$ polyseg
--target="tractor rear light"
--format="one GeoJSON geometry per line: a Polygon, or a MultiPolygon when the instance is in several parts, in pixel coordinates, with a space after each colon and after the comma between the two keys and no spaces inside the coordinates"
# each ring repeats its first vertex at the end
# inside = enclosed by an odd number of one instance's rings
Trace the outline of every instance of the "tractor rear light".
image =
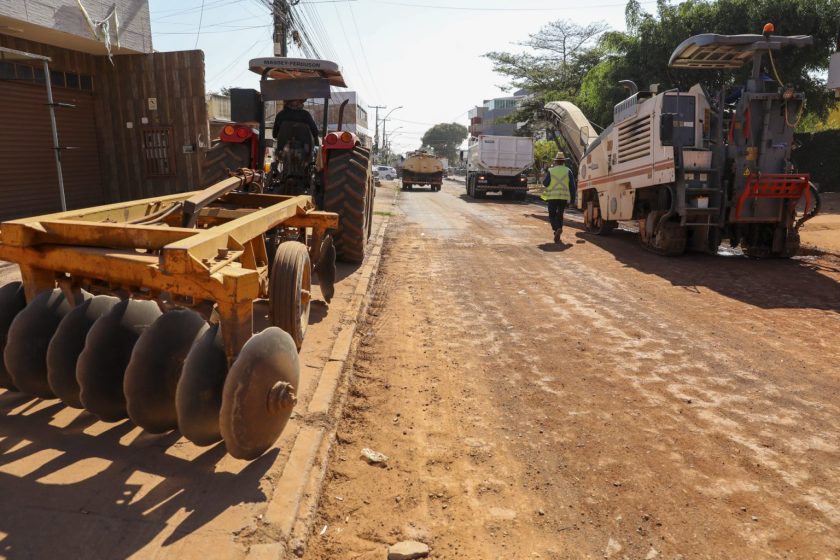
{"type": "Polygon", "coordinates": [[[243,127],[237,127],[236,134],[239,138],[243,138],[243,139],[249,136],[250,132],[247,128],[243,127]]]}
{"type": "Polygon", "coordinates": [[[348,131],[347,133],[346,131],[342,133],[340,138],[343,143],[350,143],[352,140],[352,136],[348,131]]]}
{"type": "Polygon", "coordinates": [[[334,145],[338,143],[338,137],[335,133],[331,133],[326,136],[325,142],[330,145],[334,145]]]}
{"type": "Polygon", "coordinates": [[[223,128],[223,133],[226,135],[230,136],[234,135],[235,131],[234,127],[230,125],[228,125],[223,128]]]}

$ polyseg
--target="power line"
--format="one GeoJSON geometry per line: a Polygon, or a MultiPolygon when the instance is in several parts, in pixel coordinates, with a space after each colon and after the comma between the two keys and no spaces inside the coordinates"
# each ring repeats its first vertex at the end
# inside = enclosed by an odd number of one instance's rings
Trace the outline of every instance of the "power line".
{"type": "Polygon", "coordinates": [[[205,0],[202,0],[200,16],[199,19],[198,30],[196,34],[195,48],[197,49],[202,27],[204,11],[205,4],[205,0]]]}
{"type": "Polygon", "coordinates": [[[365,49],[361,37],[352,4],[348,4],[348,6],[356,33],[356,36],[359,44],[366,70],[371,79],[375,93],[379,99],[384,99],[376,85],[376,81],[370,69],[365,49]]]}
{"type": "MultiPolygon", "coordinates": [[[[474,12],[478,11],[491,12],[521,12],[525,11],[532,12],[561,11],[566,11],[572,9],[585,9],[607,7],[624,7],[627,3],[618,3],[596,4],[576,6],[569,6],[546,8],[494,8],[472,7],[420,4],[387,0],[369,0],[376,3],[396,6],[429,9],[463,11],[467,11],[474,12]]],[[[656,4],[656,0],[646,0],[639,3],[642,4],[656,4]]]]}

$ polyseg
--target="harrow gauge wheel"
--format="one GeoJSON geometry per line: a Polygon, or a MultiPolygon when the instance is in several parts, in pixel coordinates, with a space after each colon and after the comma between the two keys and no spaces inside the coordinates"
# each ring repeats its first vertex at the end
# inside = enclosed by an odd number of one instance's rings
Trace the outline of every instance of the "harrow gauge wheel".
{"type": "Polygon", "coordinates": [[[76,368],[79,356],[84,348],[87,335],[97,319],[104,315],[119,302],[119,298],[103,295],[98,295],[85,301],[70,311],[61,321],[47,349],[47,375],[49,385],[54,393],[68,406],[75,408],[83,408],[80,397],[80,389],[76,377],[76,368]]]}
{"type": "Polygon", "coordinates": [[[118,303],[95,322],[88,334],[84,349],[79,357],[77,368],[77,378],[80,388],[80,398],[85,409],[107,422],[113,422],[127,418],[126,400],[123,391],[123,382],[126,368],[129,363],[133,349],[143,331],[163,314],[155,302],[129,299],[118,303]]]}
{"type": "MultiPolygon", "coordinates": [[[[73,309],[73,302],[67,300],[61,289],[54,289],[39,294],[14,318],[9,329],[4,355],[5,365],[13,380],[14,385],[18,387],[21,392],[41,398],[56,398],[48,382],[47,349],[63,317],[73,309]]],[[[83,301],[93,296],[86,292],[80,292],[83,301]]]]}
{"type": "Polygon", "coordinates": [[[0,388],[8,389],[13,391],[17,390],[12,378],[8,372],[4,364],[3,355],[6,344],[9,329],[13,320],[17,314],[25,308],[26,302],[23,288],[21,282],[12,282],[0,287],[0,388]]]}
{"type": "Polygon", "coordinates": [[[179,309],[164,313],[147,329],[140,336],[131,354],[131,358],[126,370],[123,387],[129,417],[136,424],[151,433],[163,433],[176,429],[178,425],[176,409],[176,390],[185,360],[194,342],[209,327],[201,316],[189,309],[179,309]]]}
{"type": "Polygon", "coordinates": [[[222,440],[219,419],[222,402],[222,394],[228,369],[220,328],[217,323],[202,331],[190,350],[185,359],[175,394],[175,406],[179,431],[189,440],[198,446],[207,446],[222,440]]]}
{"type": "Polygon", "coordinates": [[[269,327],[246,342],[225,380],[220,418],[220,428],[228,453],[236,458],[249,460],[257,458],[272,446],[286,425],[296,402],[296,393],[299,382],[299,358],[294,341],[289,334],[277,327],[269,327]]]}
{"type": "Polygon", "coordinates": [[[299,242],[290,241],[281,244],[278,248],[273,262],[269,288],[270,320],[273,325],[279,327],[291,335],[297,348],[301,347],[308,326],[311,300],[311,266],[307,247],[299,242]]]}

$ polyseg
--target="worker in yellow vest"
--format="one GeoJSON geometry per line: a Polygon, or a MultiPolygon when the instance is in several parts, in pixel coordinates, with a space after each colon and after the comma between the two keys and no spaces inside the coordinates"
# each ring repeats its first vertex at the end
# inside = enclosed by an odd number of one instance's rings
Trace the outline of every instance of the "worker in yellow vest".
{"type": "Polygon", "coordinates": [[[547,170],[543,182],[545,189],[541,198],[547,202],[549,219],[554,235],[554,243],[560,243],[563,223],[563,215],[567,204],[575,202],[576,186],[574,178],[569,169],[565,164],[566,159],[563,152],[559,151],[553,160],[552,166],[547,170]]]}

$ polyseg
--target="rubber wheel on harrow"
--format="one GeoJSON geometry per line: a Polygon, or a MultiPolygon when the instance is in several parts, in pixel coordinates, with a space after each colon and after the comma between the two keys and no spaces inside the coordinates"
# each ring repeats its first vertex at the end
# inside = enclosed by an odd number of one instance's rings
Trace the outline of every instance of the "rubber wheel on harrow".
{"type": "Polygon", "coordinates": [[[301,346],[308,326],[311,300],[311,266],[307,247],[301,243],[292,241],[283,243],[278,247],[272,266],[269,289],[270,323],[290,334],[298,350],[301,346]]]}
{"type": "Polygon", "coordinates": [[[23,287],[21,282],[12,282],[0,287],[0,388],[17,391],[16,387],[11,376],[8,372],[4,364],[3,355],[6,344],[9,329],[13,320],[26,306],[26,301],[23,287]]]}
{"type": "MultiPolygon", "coordinates": [[[[64,316],[74,308],[74,302],[68,301],[60,288],[39,293],[15,318],[9,329],[4,355],[5,365],[16,387],[23,393],[42,398],[54,398],[55,394],[48,383],[47,354],[48,346],[64,316]]],[[[79,303],[93,296],[89,293],[81,291],[79,303]]]]}
{"type": "Polygon", "coordinates": [[[198,446],[207,446],[222,440],[219,421],[222,402],[222,395],[228,368],[219,324],[214,324],[204,331],[192,346],[185,360],[176,391],[175,404],[179,431],[189,440],[198,446]]]}
{"type": "Polygon", "coordinates": [[[151,433],[163,433],[176,429],[178,425],[176,409],[176,390],[185,360],[194,343],[208,327],[203,317],[189,309],[176,309],[165,313],[141,334],[132,352],[130,361],[126,369],[123,387],[129,417],[136,424],[151,433]]]}
{"type": "Polygon", "coordinates": [[[84,349],[79,357],[77,367],[77,378],[80,388],[80,398],[85,409],[107,422],[115,422],[128,417],[123,387],[125,371],[129,363],[133,349],[143,331],[154,323],[162,314],[156,302],[130,299],[119,302],[113,306],[110,311],[96,321],[88,334],[84,349]]]}
{"type": "Polygon", "coordinates": [[[228,453],[236,458],[250,460],[259,457],[273,445],[285,427],[297,401],[296,394],[299,382],[300,365],[294,341],[288,333],[277,327],[269,327],[246,342],[225,380],[220,418],[220,428],[228,453]]]}
{"type": "Polygon", "coordinates": [[[47,370],[48,382],[53,392],[68,406],[75,408],[83,408],[80,397],[80,389],[76,376],[76,369],[79,357],[84,348],[87,335],[96,320],[111,310],[120,300],[115,297],[104,295],[97,295],[74,308],[62,319],[47,349],[47,370]]]}
{"type": "Polygon", "coordinates": [[[367,199],[373,196],[372,190],[370,152],[362,147],[356,147],[351,150],[332,152],[329,159],[324,194],[324,210],[339,213],[339,229],[333,234],[338,260],[360,264],[364,258],[369,232],[369,223],[372,208],[367,199]]]}

